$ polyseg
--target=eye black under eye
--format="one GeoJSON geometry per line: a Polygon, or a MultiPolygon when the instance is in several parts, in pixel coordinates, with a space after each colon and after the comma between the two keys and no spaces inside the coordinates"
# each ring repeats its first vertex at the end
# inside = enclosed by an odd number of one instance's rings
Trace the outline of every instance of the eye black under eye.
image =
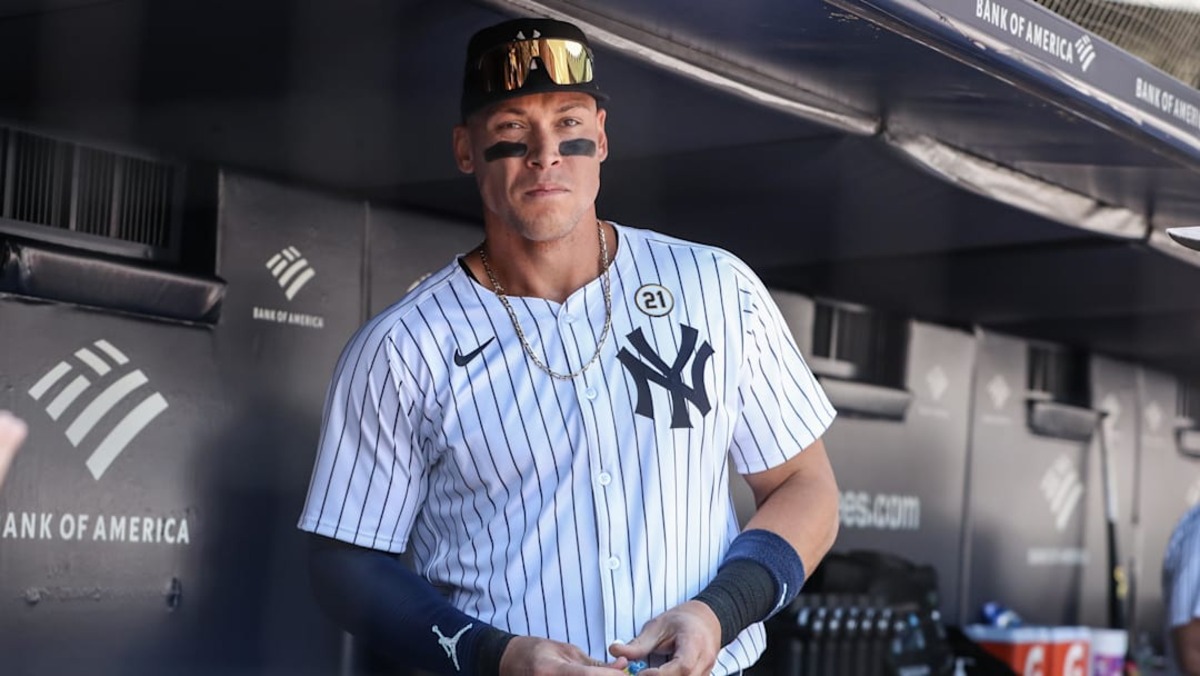
{"type": "Polygon", "coordinates": [[[560,143],[559,150],[560,154],[564,156],[595,156],[597,149],[596,143],[589,139],[572,139],[560,143]]]}

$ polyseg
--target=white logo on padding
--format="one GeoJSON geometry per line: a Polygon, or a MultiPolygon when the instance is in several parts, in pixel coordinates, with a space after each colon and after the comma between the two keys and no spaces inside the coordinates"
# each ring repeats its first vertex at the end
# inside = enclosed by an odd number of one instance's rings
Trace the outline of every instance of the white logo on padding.
{"type": "Polygon", "coordinates": [[[438,642],[444,649],[448,657],[452,659],[456,671],[461,671],[458,661],[457,654],[457,644],[462,635],[473,626],[473,623],[469,623],[460,630],[452,637],[448,638],[442,634],[437,625],[432,625],[432,630],[438,637],[438,642]]]}
{"type": "Polygon", "coordinates": [[[315,271],[307,261],[295,247],[290,246],[274,256],[267,262],[266,266],[285,293],[289,301],[316,275],[315,271]]]}
{"type": "Polygon", "coordinates": [[[1066,454],[1059,456],[1041,478],[1041,491],[1055,519],[1055,525],[1058,531],[1064,531],[1083,494],[1084,488],[1077,467],[1066,454]]]}
{"type": "Polygon", "coordinates": [[[996,375],[988,384],[986,388],[995,409],[1002,409],[1011,394],[1011,390],[1005,379],[1000,375],[996,375]]]}
{"type": "Polygon", "coordinates": [[[930,394],[935,402],[941,399],[949,385],[949,380],[945,372],[939,364],[926,374],[926,383],[929,387],[930,394]]]}
{"type": "Polygon", "coordinates": [[[86,346],[73,354],[76,359],[96,376],[98,384],[107,383],[85,404],[79,400],[93,385],[86,370],[77,363],[61,361],[38,380],[27,393],[36,401],[48,400],[45,410],[51,419],[56,421],[69,412],[72,416],[64,434],[75,448],[89,439],[100,439],[85,464],[97,481],[125,449],[152,421],[168,408],[168,403],[159,392],[150,392],[118,421],[109,415],[122,401],[138,392],[149,381],[141,370],[129,370],[127,356],[106,340],[98,340],[91,346],[86,346]],[[98,427],[108,431],[102,438],[92,434],[98,427]]]}
{"type": "Polygon", "coordinates": [[[1164,415],[1162,409],[1156,401],[1151,401],[1144,411],[1144,419],[1148,427],[1151,432],[1158,432],[1164,421],[1164,415]]]}

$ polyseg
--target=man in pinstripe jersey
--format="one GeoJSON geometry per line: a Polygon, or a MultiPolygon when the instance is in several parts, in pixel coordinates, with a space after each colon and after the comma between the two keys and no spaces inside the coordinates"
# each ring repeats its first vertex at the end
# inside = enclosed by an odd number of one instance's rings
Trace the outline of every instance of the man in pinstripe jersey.
{"type": "Polygon", "coordinates": [[[835,415],[762,283],[744,263],[726,252],[596,218],[600,166],[608,154],[605,97],[594,81],[592,53],[581,31],[560,21],[520,19],[479,31],[469,44],[460,123],[452,144],[459,168],[475,177],[484,205],[484,242],[445,266],[357,332],[341,355],[328,393],[320,447],[299,527],[313,533],[312,574],[317,599],[338,623],[376,648],[414,666],[442,673],[609,673],[648,660],[648,674],[730,674],[752,666],[766,645],[762,619],[786,606],[833,542],[837,527],[837,487],[820,437],[835,415]],[[755,493],[758,511],[740,534],[726,482],[730,461],[755,493]],[[415,572],[397,563],[393,554],[411,550],[415,572]]]}
{"type": "Polygon", "coordinates": [[[1167,546],[1163,567],[1163,596],[1166,608],[1166,637],[1167,673],[1194,676],[1200,675],[1200,504],[1191,508],[1181,519],[1174,530],[1167,546]]]}

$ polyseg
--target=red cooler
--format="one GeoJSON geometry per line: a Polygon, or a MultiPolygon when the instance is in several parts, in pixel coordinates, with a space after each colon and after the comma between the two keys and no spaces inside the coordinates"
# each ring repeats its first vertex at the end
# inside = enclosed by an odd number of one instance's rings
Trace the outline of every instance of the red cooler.
{"type": "Polygon", "coordinates": [[[1053,627],[1049,629],[1050,641],[1048,653],[1049,659],[1049,668],[1047,672],[1048,676],[1091,676],[1091,631],[1085,627],[1053,627]]]}
{"type": "Polygon", "coordinates": [[[965,628],[965,633],[988,652],[1003,661],[1021,676],[1048,676],[1064,673],[1051,671],[1051,630],[1043,627],[998,628],[985,625],[970,625],[965,628]]]}

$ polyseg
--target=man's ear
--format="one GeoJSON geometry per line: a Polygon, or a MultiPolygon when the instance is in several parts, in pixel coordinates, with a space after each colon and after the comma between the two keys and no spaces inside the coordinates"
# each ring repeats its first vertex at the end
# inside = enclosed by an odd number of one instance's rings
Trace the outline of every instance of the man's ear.
{"type": "Polygon", "coordinates": [[[453,149],[456,163],[460,171],[467,174],[473,174],[472,146],[469,129],[464,125],[455,125],[453,132],[453,149]]]}
{"type": "Polygon", "coordinates": [[[600,108],[597,112],[597,123],[598,131],[596,143],[597,143],[597,155],[598,161],[602,162],[607,158],[608,152],[608,144],[605,129],[606,109],[600,108]]]}

